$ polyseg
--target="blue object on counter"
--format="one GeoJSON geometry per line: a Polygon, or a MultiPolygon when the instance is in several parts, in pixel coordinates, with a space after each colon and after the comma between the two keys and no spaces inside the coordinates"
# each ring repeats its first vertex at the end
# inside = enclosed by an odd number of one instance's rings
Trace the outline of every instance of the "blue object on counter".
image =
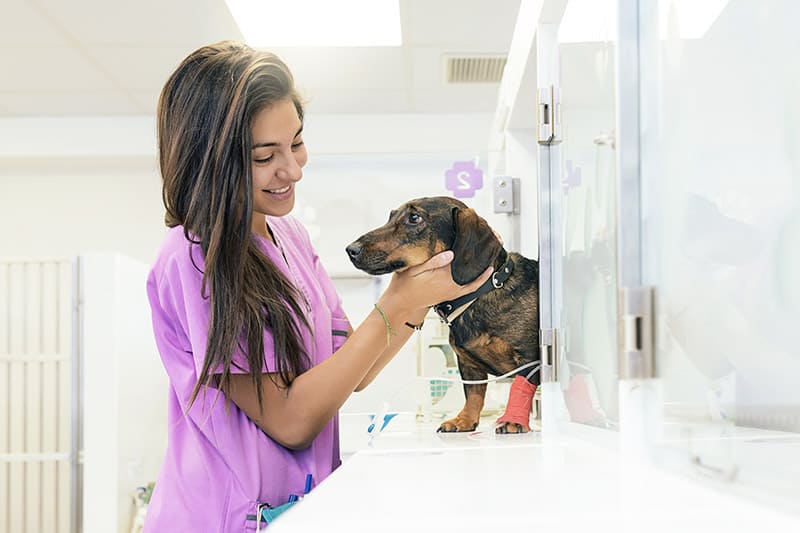
{"type": "MultiPolygon", "coordinates": [[[[378,430],[378,432],[382,431],[388,424],[398,413],[388,413],[383,416],[383,422],[381,426],[378,430]]],[[[375,427],[374,419],[376,415],[370,415],[371,422],[367,429],[367,433],[372,433],[375,427]]]]}

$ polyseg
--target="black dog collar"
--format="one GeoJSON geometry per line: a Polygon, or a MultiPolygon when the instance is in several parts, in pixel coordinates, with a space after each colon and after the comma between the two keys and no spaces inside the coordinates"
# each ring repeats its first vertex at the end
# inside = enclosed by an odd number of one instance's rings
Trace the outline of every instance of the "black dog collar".
{"type": "Polygon", "coordinates": [[[470,304],[478,298],[492,290],[501,288],[513,272],[514,266],[512,259],[509,254],[506,262],[500,270],[496,270],[476,291],[460,297],[454,300],[443,302],[434,306],[434,310],[448,326],[460,315],[460,311],[451,321],[450,317],[455,314],[458,310],[470,304]]]}

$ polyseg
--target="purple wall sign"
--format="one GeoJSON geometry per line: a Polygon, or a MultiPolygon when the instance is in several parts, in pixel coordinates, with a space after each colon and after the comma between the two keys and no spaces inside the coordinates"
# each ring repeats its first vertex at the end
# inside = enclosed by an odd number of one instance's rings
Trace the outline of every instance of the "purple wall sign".
{"type": "Polygon", "coordinates": [[[452,192],[454,197],[459,198],[473,198],[476,190],[483,188],[483,171],[475,166],[474,162],[470,161],[456,161],[451,168],[445,172],[445,185],[446,189],[452,192]]]}

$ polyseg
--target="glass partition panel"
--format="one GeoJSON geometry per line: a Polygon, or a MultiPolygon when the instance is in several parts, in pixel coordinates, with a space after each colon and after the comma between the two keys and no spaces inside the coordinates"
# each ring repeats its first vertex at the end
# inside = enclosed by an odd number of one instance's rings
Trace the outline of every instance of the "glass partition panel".
{"type": "Polygon", "coordinates": [[[559,31],[559,46],[562,134],[562,235],[563,301],[560,338],[567,362],[561,366],[559,376],[572,422],[615,428],[617,419],[616,306],[617,279],[615,231],[616,227],[614,61],[615,12],[610,2],[573,1],[568,3],[559,31]]]}
{"type": "Polygon", "coordinates": [[[640,0],[642,132],[643,266],[644,284],[656,286],[657,318],[657,371],[663,386],[666,445],[686,464],[728,480],[741,480],[744,488],[761,487],[797,509],[800,502],[790,497],[800,485],[800,467],[795,459],[800,449],[800,224],[800,65],[795,56],[800,47],[800,4],[794,0],[730,0],[695,2],[640,0]]]}

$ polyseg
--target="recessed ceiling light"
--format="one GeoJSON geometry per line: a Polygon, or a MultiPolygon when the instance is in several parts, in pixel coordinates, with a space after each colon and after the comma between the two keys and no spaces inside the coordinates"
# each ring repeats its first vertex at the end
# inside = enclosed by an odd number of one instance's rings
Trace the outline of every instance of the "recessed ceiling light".
{"type": "Polygon", "coordinates": [[[402,45],[399,0],[225,0],[228,8],[248,44],[255,47],[317,46],[398,46],[402,45]]]}

